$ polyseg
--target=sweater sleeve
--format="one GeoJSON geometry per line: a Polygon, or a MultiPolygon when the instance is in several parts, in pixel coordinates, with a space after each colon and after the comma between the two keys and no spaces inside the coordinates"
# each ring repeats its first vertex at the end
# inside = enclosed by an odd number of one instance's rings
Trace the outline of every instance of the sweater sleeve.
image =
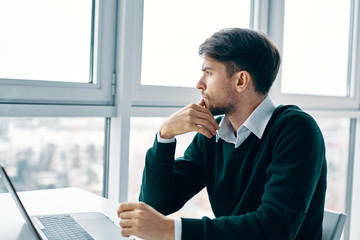
{"type": "Polygon", "coordinates": [[[167,215],[177,211],[191,198],[201,190],[205,186],[202,171],[202,158],[197,146],[196,136],[195,138],[186,151],[185,157],[174,159],[176,143],[160,143],[155,139],[153,147],[149,149],[146,155],[145,163],[139,200],[148,204],[163,214],[167,215]]]}
{"type": "MultiPolygon", "coordinates": [[[[322,135],[316,123],[309,115],[303,113],[301,114],[290,114],[275,123],[267,143],[271,152],[271,159],[266,172],[266,183],[264,187],[264,192],[261,198],[261,203],[257,210],[240,215],[224,216],[218,218],[212,219],[205,217],[201,219],[182,219],[182,239],[190,240],[194,239],[245,239],[272,239],[276,240],[287,239],[295,239],[299,232],[303,223],[312,201],[323,201],[323,190],[319,197],[315,195],[316,187],[319,187],[319,179],[326,175],[325,149],[322,135]]],[[[322,215],[318,214],[317,216],[313,216],[316,223],[321,225],[322,215]]],[[[318,239],[320,233],[315,233],[314,237],[305,239],[318,239]]]]}

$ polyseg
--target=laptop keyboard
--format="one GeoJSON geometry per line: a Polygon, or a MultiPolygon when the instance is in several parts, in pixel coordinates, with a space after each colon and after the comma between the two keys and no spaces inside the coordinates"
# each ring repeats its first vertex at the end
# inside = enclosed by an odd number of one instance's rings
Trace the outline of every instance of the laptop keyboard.
{"type": "Polygon", "coordinates": [[[94,238],[89,235],[70,215],[57,215],[53,216],[45,216],[37,217],[42,224],[46,228],[42,230],[49,240],[68,240],[66,239],[72,240],[76,239],[77,240],[90,240],[94,238]]]}

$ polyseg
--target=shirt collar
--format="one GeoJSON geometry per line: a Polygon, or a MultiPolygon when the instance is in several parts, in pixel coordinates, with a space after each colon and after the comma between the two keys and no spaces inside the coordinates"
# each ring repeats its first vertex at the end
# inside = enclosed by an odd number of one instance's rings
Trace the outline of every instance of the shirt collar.
{"type": "Polygon", "coordinates": [[[249,136],[251,132],[255,134],[259,139],[261,139],[265,130],[267,124],[270,119],[272,114],[276,107],[273,101],[269,95],[264,98],[264,99],[259,105],[252,113],[244,123],[237,131],[237,137],[235,137],[234,131],[232,126],[229,120],[226,115],[223,118],[219,124],[220,129],[216,133],[216,142],[220,138],[227,142],[236,144],[234,145],[237,147],[249,136]]]}

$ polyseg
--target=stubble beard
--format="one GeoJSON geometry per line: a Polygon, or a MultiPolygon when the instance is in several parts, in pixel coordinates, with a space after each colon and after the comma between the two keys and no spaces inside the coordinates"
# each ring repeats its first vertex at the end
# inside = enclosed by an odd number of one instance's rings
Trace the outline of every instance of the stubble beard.
{"type": "Polygon", "coordinates": [[[236,106],[231,97],[232,95],[228,89],[226,92],[227,98],[221,102],[213,101],[214,99],[205,93],[202,94],[207,97],[208,102],[207,106],[206,106],[212,114],[214,116],[223,115],[227,115],[231,114],[236,111],[236,106]]]}
{"type": "Polygon", "coordinates": [[[222,106],[209,104],[209,106],[207,107],[212,114],[212,115],[216,116],[220,115],[224,115],[224,114],[228,115],[234,112],[235,112],[236,107],[235,106],[233,103],[229,103],[225,106],[222,106]]]}
{"type": "Polygon", "coordinates": [[[213,107],[209,108],[210,112],[215,116],[219,115],[223,115],[226,114],[226,115],[230,114],[235,111],[233,110],[235,109],[234,106],[229,106],[225,107],[213,107]]]}

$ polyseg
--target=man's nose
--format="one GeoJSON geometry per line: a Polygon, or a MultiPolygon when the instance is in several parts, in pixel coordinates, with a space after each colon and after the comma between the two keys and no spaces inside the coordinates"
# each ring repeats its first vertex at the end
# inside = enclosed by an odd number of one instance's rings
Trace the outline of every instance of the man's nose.
{"type": "Polygon", "coordinates": [[[206,85],[203,79],[203,77],[201,77],[197,83],[196,86],[197,89],[201,89],[204,90],[206,89],[206,85]]]}

